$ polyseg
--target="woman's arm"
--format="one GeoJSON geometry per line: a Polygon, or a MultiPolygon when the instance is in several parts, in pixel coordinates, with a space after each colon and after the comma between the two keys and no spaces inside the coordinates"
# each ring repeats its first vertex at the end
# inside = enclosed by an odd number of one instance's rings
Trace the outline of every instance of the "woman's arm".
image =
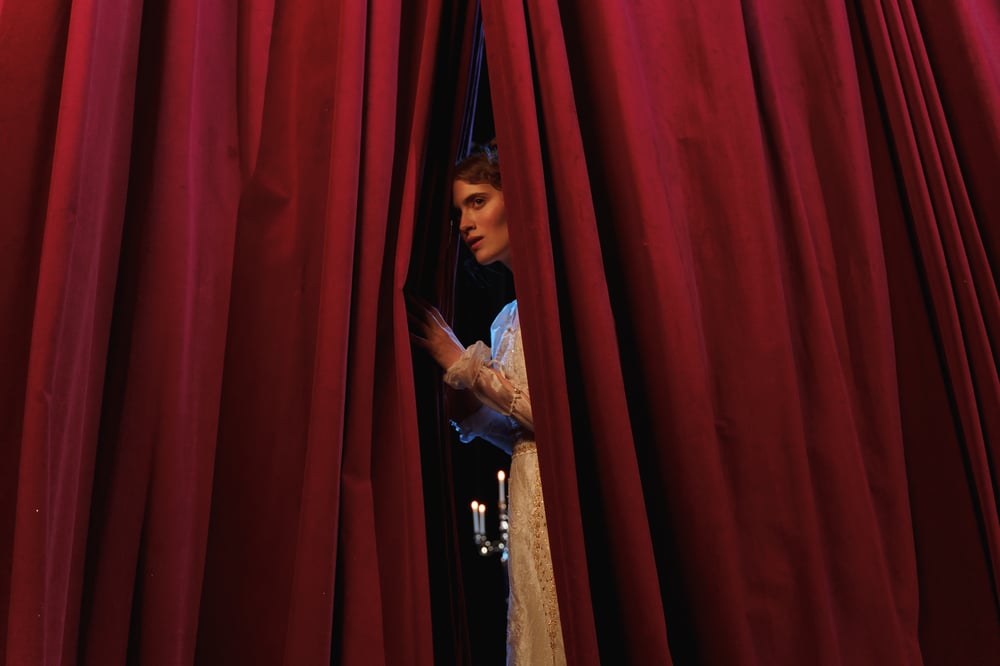
{"type": "Polygon", "coordinates": [[[471,390],[483,403],[497,412],[513,419],[528,431],[533,431],[533,420],[528,389],[512,381],[505,375],[501,366],[492,359],[490,350],[483,342],[477,342],[464,351],[454,363],[448,367],[443,380],[454,388],[471,390]]]}
{"type": "Polygon", "coordinates": [[[458,339],[439,311],[434,307],[419,301],[414,296],[408,296],[408,317],[411,328],[411,339],[417,344],[425,349],[443,369],[447,369],[461,358],[466,349],[458,339]]]}
{"type": "Polygon", "coordinates": [[[490,349],[480,341],[465,349],[437,309],[411,298],[409,305],[409,315],[414,342],[425,349],[446,372],[444,379],[450,386],[464,394],[467,389],[485,407],[467,415],[458,422],[452,421],[464,442],[480,436],[509,453],[515,442],[534,430],[529,397],[527,387],[518,386],[504,375],[501,367],[492,360],[490,349]]]}

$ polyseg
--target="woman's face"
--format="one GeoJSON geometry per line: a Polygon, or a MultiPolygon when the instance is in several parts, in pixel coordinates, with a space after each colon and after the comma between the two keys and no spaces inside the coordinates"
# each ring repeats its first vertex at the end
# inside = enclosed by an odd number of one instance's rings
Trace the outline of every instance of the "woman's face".
{"type": "Polygon", "coordinates": [[[460,180],[455,180],[453,190],[453,203],[459,214],[459,229],[462,237],[479,264],[485,265],[498,261],[511,269],[509,239],[503,193],[489,184],[475,184],[460,180]]]}

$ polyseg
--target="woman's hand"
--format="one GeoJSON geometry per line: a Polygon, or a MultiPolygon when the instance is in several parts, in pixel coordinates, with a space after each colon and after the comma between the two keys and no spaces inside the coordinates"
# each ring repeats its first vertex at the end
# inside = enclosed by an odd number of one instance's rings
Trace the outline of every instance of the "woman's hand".
{"type": "Polygon", "coordinates": [[[407,307],[411,333],[411,339],[418,345],[427,350],[442,369],[446,370],[458,360],[465,351],[465,347],[460,342],[437,308],[420,301],[412,295],[407,295],[407,307]]]}

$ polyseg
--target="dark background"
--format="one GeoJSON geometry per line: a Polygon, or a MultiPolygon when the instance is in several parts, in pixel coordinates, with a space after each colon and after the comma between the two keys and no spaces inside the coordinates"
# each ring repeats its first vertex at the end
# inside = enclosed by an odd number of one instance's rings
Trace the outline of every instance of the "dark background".
{"type": "MultiPolygon", "coordinates": [[[[506,454],[483,440],[463,445],[453,433],[451,447],[454,475],[455,504],[472,660],[473,664],[501,664],[505,663],[506,591],[506,571],[497,556],[480,557],[473,541],[470,504],[473,499],[487,503],[486,525],[490,537],[498,536],[497,511],[497,470],[509,471],[510,459],[506,454]]],[[[464,244],[459,244],[455,289],[455,307],[454,330],[466,346],[478,339],[490,344],[490,325],[497,312],[515,296],[512,274],[500,264],[480,268],[464,244]]],[[[472,137],[475,144],[488,143],[495,135],[486,64],[484,58],[476,102],[472,137]]]]}

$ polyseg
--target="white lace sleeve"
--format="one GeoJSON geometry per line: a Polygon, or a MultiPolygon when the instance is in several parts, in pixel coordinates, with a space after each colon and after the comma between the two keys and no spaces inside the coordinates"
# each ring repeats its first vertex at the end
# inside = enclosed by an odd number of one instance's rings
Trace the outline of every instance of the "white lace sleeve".
{"type": "Polygon", "coordinates": [[[445,372],[444,381],[455,389],[471,389],[484,405],[503,415],[511,418],[528,430],[533,431],[533,421],[529,393],[526,386],[519,386],[507,378],[499,364],[492,360],[490,349],[481,340],[467,348],[460,359],[445,372]]]}

